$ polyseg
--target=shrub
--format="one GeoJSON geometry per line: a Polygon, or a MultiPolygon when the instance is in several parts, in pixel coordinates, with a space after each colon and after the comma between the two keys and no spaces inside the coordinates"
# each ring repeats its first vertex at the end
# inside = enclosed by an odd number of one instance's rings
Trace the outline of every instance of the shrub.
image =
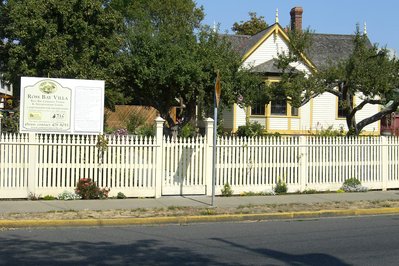
{"type": "Polygon", "coordinates": [[[148,137],[155,136],[155,127],[154,125],[150,125],[146,124],[138,128],[135,133],[138,135],[144,136],[148,137]]]}
{"type": "Polygon", "coordinates": [[[346,192],[365,192],[368,190],[367,187],[365,187],[361,185],[361,181],[356,178],[350,178],[346,180],[345,180],[341,189],[346,192]]]}
{"type": "Polygon", "coordinates": [[[245,126],[239,126],[237,131],[237,135],[240,137],[247,137],[262,136],[264,133],[264,127],[257,122],[252,122],[254,123],[248,122],[247,122],[245,126]]]}
{"type": "Polygon", "coordinates": [[[326,137],[336,137],[345,136],[345,132],[343,127],[341,125],[340,129],[334,129],[332,125],[330,126],[328,126],[325,130],[323,127],[319,130],[320,129],[316,129],[315,136],[326,137]]]}
{"type": "Polygon", "coordinates": [[[146,117],[139,113],[132,113],[127,124],[127,131],[128,129],[129,133],[136,134],[136,131],[139,127],[144,125],[146,121],[146,117]]]}
{"type": "Polygon", "coordinates": [[[108,198],[108,194],[110,190],[111,189],[105,188],[101,189],[97,186],[96,182],[93,181],[89,178],[80,178],[75,189],[76,194],[80,196],[83,199],[103,199],[108,198]]]}
{"type": "Polygon", "coordinates": [[[125,194],[121,192],[118,192],[117,196],[115,197],[118,199],[126,199],[127,198],[125,194]]]}
{"type": "Polygon", "coordinates": [[[113,132],[113,135],[118,136],[127,136],[128,134],[128,130],[125,128],[120,128],[113,132]]]}
{"type": "Polygon", "coordinates": [[[275,188],[274,187],[274,192],[277,194],[285,194],[287,192],[288,188],[286,183],[280,178],[278,178],[278,181],[275,188]]]}
{"type": "Polygon", "coordinates": [[[81,199],[81,197],[75,193],[74,192],[64,191],[63,193],[59,194],[57,198],[60,200],[74,200],[81,199]]]}
{"type": "Polygon", "coordinates": [[[230,185],[227,183],[226,183],[221,191],[222,196],[227,197],[229,197],[233,195],[233,190],[232,190],[230,185]]]}
{"type": "Polygon", "coordinates": [[[43,200],[54,200],[57,198],[51,195],[47,195],[43,197],[43,200]]]}
{"type": "Polygon", "coordinates": [[[40,196],[41,195],[38,195],[32,192],[29,192],[28,197],[27,196],[28,200],[33,200],[31,201],[38,200],[39,200],[40,196]]]}
{"type": "Polygon", "coordinates": [[[343,185],[352,186],[361,185],[361,181],[356,178],[348,178],[350,179],[346,179],[343,184],[343,185]]]}
{"type": "Polygon", "coordinates": [[[179,136],[183,138],[195,137],[194,136],[196,135],[196,131],[195,126],[190,123],[186,123],[181,129],[179,133],[179,136]]]}

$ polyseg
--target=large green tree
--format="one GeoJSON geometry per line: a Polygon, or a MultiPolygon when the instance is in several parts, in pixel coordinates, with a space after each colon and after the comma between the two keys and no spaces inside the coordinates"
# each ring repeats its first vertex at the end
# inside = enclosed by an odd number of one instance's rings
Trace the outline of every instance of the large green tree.
{"type": "Polygon", "coordinates": [[[113,73],[117,72],[120,62],[118,58],[122,41],[120,33],[123,29],[123,21],[121,15],[109,6],[109,0],[9,0],[1,2],[1,16],[0,36],[3,41],[2,52],[4,62],[1,66],[1,70],[9,81],[13,83],[17,94],[19,90],[20,76],[32,76],[61,78],[106,79],[106,102],[110,107],[118,98],[117,90],[112,85],[116,84],[116,77],[113,73]]]}
{"type": "Polygon", "coordinates": [[[263,30],[265,30],[268,26],[267,22],[265,21],[264,16],[259,16],[258,18],[256,12],[249,12],[250,19],[246,21],[240,21],[240,23],[236,22],[233,25],[232,30],[235,34],[240,35],[250,35],[250,36],[254,35],[263,30]]]}
{"type": "Polygon", "coordinates": [[[288,96],[294,106],[299,107],[305,104],[312,98],[323,93],[331,93],[340,99],[340,106],[345,116],[348,129],[348,135],[359,135],[364,128],[366,126],[381,119],[386,115],[396,111],[399,105],[399,62],[397,58],[390,57],[386,49],[380,49],[376,46],[371,46],[366,35],[360,34],[358,29],[353,40],[353,51],[348,58],[340,62],[332,62],[328,67],[316,70],[309,76],[306,73],[295,71],[289,64],[301,59],[301,53],[306,53],[306,49],[309,44],[309,33],[290,33],[291,39],[291,53],[287,54],[281,55],[279,59],[280,66],[284,71],[281,82],[270,86],[268,91],[271,97],[278,92],[288,96]],[[356,120],[356,114],[368,105],[377,105],[381,106],[380,110],[359,121],[356,120]],[[354,106],[352,100],[355,95],[361,99],[354,106]]]}
{"type": "Polygon", "coordinates": [[[125,93],[131,98],[131,102],[154,107],[167,122],[169,126],[174,126],[175,123],[169,113],[170,109],[178,104],[185,106],[182,113],[183,121],[182,125],[193,118],[196,106],[201,105],[205,111],[209,110],[213,102],[214,84],[217,71],[220,71],[222,83],[222,103],[229,106],[241,95],[246,96],[248,91],[259,85],[260,81],[246,70],[240,71],[241,57],[232,50],[228,41],[206,26],[200,26],[204,15],[201,7],[197,7],[192,0],[167,0],[162,2],[155,0],[147,0],[125,1],[121,0],[113,2],[114,7],[123,11],[127,27],[124,64],[125,68],[123,76],[125,93]]]}

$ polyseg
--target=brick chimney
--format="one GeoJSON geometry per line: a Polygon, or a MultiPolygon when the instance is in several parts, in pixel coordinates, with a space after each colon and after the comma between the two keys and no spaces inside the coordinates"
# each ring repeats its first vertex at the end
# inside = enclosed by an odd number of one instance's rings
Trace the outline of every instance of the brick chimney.
{"type": "Polygon", "coordinates": [[[302,20],[303,8],[301,7],[295,7],[290,10],[291,19],[291,30],[295,30],[302,31],[302,20]]]}

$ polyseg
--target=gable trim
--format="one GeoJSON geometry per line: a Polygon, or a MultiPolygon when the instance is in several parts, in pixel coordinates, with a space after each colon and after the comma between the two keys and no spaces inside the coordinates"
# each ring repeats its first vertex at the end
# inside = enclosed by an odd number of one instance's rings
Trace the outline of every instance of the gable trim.
{"type": "MultiPolygon", "coordinates": [[[[245,53],[242,59],[243,62],[261,46],[261,44],[265,42],[271,35],[276,34],[274,35],[280,34],[283,38],[283,39],[289,43],[290,41],[289,37],[288,36],[285,32],[283,28],[277,23],[275,23],[267,33],[245,53]]],[[[312,72],[317,72],[315,65],[302,53],[301,52],[300,56],[304,63],[309,67],[312,72]]]]}

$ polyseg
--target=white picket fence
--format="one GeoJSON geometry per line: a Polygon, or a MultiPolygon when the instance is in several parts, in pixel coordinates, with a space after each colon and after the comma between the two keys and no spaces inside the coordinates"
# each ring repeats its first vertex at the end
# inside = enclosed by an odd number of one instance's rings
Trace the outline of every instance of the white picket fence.
{"type": "MultiPolygon", "coordinates": [[[[2,134],[0,140],[0,198],[25,198],[31,193],[42,196],[49,195],[56,196],[64,191],[73,191],[79,178],[92,178],[101,187],[111,188],[110,196],[115,196],[119,191],[130,197],[159,197],[163,195],[181,195],[194,194],[211,195],[212,187],[212,155],[213,131],[211,118],[206,121],[207,133],[205,137],[182,139],[175,139],[162,136],[162,119],[157,118],[157,136],[153,138],[134,136],[107,136],[109,142],[106,151],[102,152],[96,147],[98,136],[84,135],[2,134]]],[[[322,191],[339,189],[347,178],[357,177],[369,189],[390,189],[399,188],[399,137],[322,138],[316,137],[286,137],[242,138],[221,137],[217,139],[216,168],[216,194],[220,194],[224,185],[228,183],[236,195],[245,192],[270,192],[280,178],[287,183],[289,192],[293,192],[314,189],[322,191]]]]}

